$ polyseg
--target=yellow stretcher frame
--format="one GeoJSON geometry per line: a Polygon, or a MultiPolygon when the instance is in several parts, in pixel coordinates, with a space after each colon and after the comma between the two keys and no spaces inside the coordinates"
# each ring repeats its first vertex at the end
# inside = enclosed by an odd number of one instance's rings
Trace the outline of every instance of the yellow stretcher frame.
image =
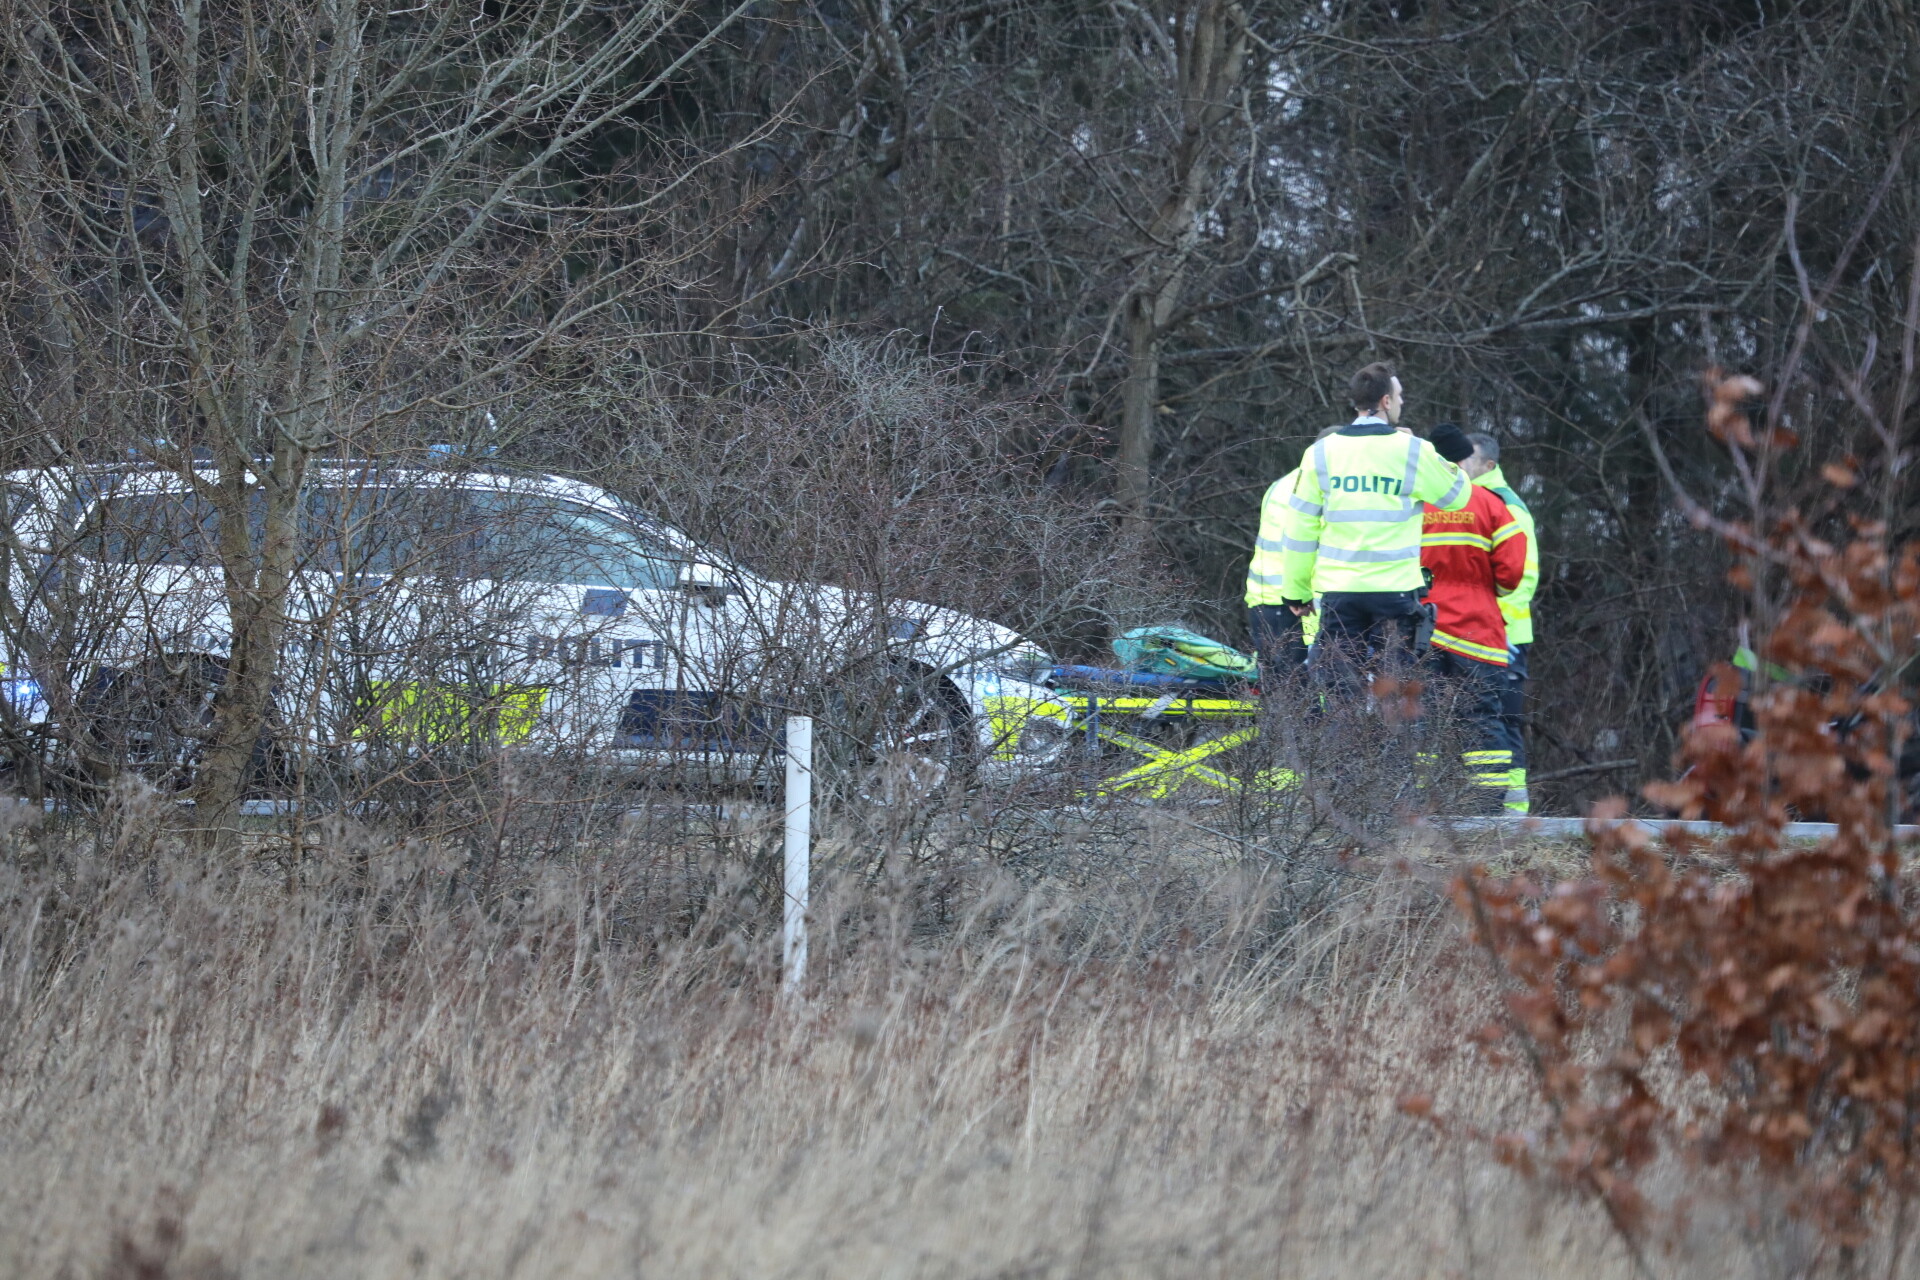
{"type": "Polygon", "coordinates": [[[1286,769],[1265,769],[1249,782],[1215,767],[1218,756],[1259,739],[1259,702],[1199,691],[1184,695],[1177,690],[1154,696],[1100,693],[1061,687],[1046,699],[1007,697],[989,700],[998,757],[1013,760],[1025,724],[1036,717],[1058,722],[1069,734],[1080,734],[1138,757],[1141,762],[1106,778],[1088,794],[1095,796],[1131,794],[1164,800],[1189,782],[1230,793],[1249,785],[1262,790],[1285,790],[1296,784],[1297,776],[1286,769]],[[1128,721],[1152,721],[1177,717],[1191,721],[1254,721],[1189,746],[1169,747],[1122,727],[1128,721]],[[1120,724],[1109,723],[1107,717],[1119,718],[1120,724]]]}

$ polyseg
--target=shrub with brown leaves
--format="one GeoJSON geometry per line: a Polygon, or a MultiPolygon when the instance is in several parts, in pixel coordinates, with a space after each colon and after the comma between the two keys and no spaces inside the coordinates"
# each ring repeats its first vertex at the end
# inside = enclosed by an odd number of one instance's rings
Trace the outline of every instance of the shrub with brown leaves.
{"type": "MultiPolygon", "coordinates": [[[[1740,525],[1705,518],[1689,512],[1731,542],[1744,561],[1742,577],[1765,574],[1784,586],[1783,607],[1763,644],[1751,698],[1754,732],[1745,740],[1732,724],[1692,729],[1685,739],[1680,780],[1646,788],[1648,798],[1681,814],[1724,822],[1729,834],[1714,842],[1673,828],[1659,842],[1622,817],[1624,800],[1599,808],[1589,823],[1594,853],[1589,877],[1552,883],[1469,872],[1453,890],[1508,987],[1504,1019],[1481,1033],[1488,1053],[1529,1068],[1547,1117],[1535,1130],[1488,1136],[1499,1159],[1598,1196],[1621,1231],[1636,1237],[1656,1218],[1646,1176],[1656,1160],[1669,1155],[1734,1174],[1746,1185],[1781,1189],[1830,1243],[1858,1244],[1887,1212],[1920,1190],[1914,1135],[1920,1118],[1920,917],[1894,841],[1901,796],[1896,763],[1913,710],[1897,679],[1915,654],[1920,618],[1920,553],[1891,545],[1886,525],[1855,518],[1844,541],[1817,536],[1815,519],[1796,512],[1740,525]],[[1834,834],[1811,845],[1786,839],[1789,820],[1817,814],[1835,823],[1834,834]]],[[[1723,440],[1748,448],[1757,437],[1740,405],[1760,392],[1749,378],[1710,382],[1709,430],[1723,440]]],[[[1432,1102],[1419,1096],[1405,1108],[1425,1115],[1432,1102]]],[[[1826,482],[1850,490],[1854,469],[1826,482]]]]}

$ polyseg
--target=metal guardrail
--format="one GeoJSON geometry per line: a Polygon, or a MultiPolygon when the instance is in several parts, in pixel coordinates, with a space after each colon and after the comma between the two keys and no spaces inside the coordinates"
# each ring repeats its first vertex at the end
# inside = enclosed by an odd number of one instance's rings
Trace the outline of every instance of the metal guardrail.
{"type": "MultiPolygon", "coordinates": [[[[1434,817],[1425,819],[1422,825],[1450,831],[1499,831],[1525,835],[1560,836],[1581,836],[1587,833],[1589,820],[1567,817],[1486,816],[1482,817],[1434,817]]],[[[1697,820],[1627,818],[1606,820],[1611,828],[1631,823],[1655,837],[1675,829],[1697,835],[1727,835],[1732,830],[1721,823],[1697,820]]],[[[1831,823],[1791,822],[1782,827],[1782,835],[1788,839],[1815,840],[1829,838],[1837,834],[1837,826],[1831,823]]],[[[1920,825],[1904,824],[1892,829],[1895,839],[1920,841],[1920,825]]]]}

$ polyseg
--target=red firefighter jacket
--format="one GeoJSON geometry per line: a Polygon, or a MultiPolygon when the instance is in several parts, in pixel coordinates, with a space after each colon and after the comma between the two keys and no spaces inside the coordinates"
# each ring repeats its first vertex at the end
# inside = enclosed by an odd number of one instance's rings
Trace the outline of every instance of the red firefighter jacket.
{"type": "Polygon", "coordinates": [[[1498,596],[1517,587],[1525,571],[1527,538],[1505,502],[1491,491],[1476,485],[1466,507],[1448,512],[1429,504],[1425,506],[1421,560],[1433,579],[1428,598],[1437,608],[1433,646],[1488,664],[1504,666],[1508,663],[1505,621],[1498,606],[1498,596]]]}

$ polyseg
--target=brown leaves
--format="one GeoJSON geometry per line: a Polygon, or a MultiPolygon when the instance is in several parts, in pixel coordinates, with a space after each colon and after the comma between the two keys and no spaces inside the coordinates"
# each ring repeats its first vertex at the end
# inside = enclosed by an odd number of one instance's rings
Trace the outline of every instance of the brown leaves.
{"type": "Polygon", "coordinates": [[[1534,1173],[1532,1143],[1529,1135],[1511,1132],[1494,1135],[1491,1145],[1495,1159],[1503,1164],[1528,1174],[1534,1173]]]}
{"type": "Polygon", "coordinates": [[[1757,398],[1764,389],[1756,379],[1744,376],[1725,376],[1718,370],[1712,370],[1706,375],[1709,402],[1707,421],[1708,431],[1724,443],[1735,444],[1745,448],[1753,448],[1756,443],[1749,417],[1742,410],[1743,403],[1757,398]]]}
{"type": "Polygon", "coordinates": [[[1643,1060],[1671,1040],[1674,1032],[1674,1020],[1665,1010],[1653,1004],[1644,1001],[1636,1004],[1631,1021],[1631,1037],[1638,1059],[1643,1060]]]}
{"type": "MultiPolygon", "coordinates": [[[[1862,518],[1842,544],[1814,536],[1797,512],[1787,512],[1746,554],[1771,556],[1795,591],[1761,650],[1763,670],[1745,679],[1729,666],[1714,671],[1716,703],[1685,733],[1678,780],[1650,785],[1644,794],[1666,808],[1727,823],[1733,834],[1713,847],[1677,834],[1657,842],[1636,826],[1617,826],[1624,800],[1594,807],[1591,875],[1552,884],[1468,873],[1453,891],[1507,982],[1504,1021],[1475,1037],[1486,1051],[1526,1063],[1550,1121],[1538,1131],[1490,1138],[1497,1160],[1586,1190],[1628,1228],[1647,1220],[1649,1207],[1634,1179],[1662,1150],[1761,1171],[1799,1187],[1798,1204],[1835,1240],[1859,1239],[1884,1196],[1920,1193],[1920,1155],[1907,1137],[1920,1123],[1920,915],[1900,890],[1888,822],[1896,756],[1913,702],[1883,678],[1914,660],[1920,621],[1920,551],[1890,547],[1885,525],[1862,518]],[[1795,811],[1833,818],[1838,834],[1815,846],[1789,844],[1781,830],[1795,811]],[[1756,734],[1745,742],[1732,720],[1732,694],[1745,686],[1756,734]],[[1657,1090],[1648,1067],[1664,1057],[1680,1066],[1680,1078],[1657,1090]],[[1716,1105],[1700,1110],[1677,1101],[1703,1084],[1719,1091],[1716,1105]]],[[[1762,390],[1751,378],[1710,377],[1708,429],[1741,449],[1757,443],[1743,406],[1762,390]]],[[[1852,459],[1824,468],[1826,481],[1845,491],[1859,481],[1852,459]]]]}
{"type": "Polygon", "coordinates": [[[1373,697],[1383,719],[1390,723],[1412,723],[1419,719],[1421,712],[1421,697],[1424,690],[1424,683],[1415,679],[1402,679],[1384,676],[1375,679],[1372,688],[1373,697]]]}

